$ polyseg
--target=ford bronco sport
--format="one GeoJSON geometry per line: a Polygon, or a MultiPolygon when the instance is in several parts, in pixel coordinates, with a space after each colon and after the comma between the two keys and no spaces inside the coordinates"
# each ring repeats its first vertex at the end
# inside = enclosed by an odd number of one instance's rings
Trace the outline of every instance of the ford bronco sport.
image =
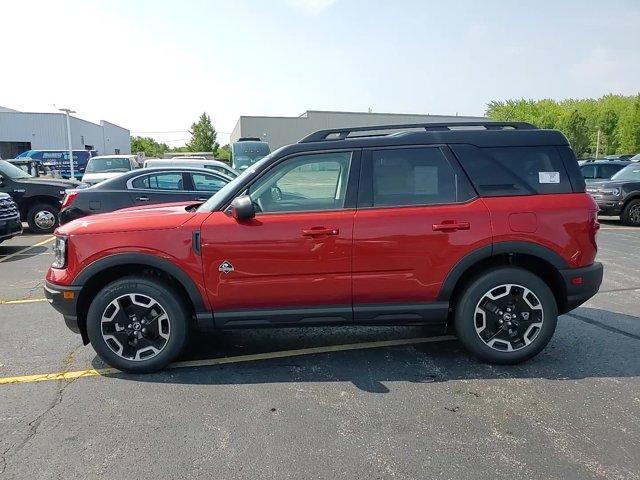
{"type": "Polygon", "coordinates": [[[76,220],[56,229],[55,259],[46,276],[45,294],[70,327],[109,364],[124,371],[145,372],[160,369],[181,354],[193,327],[223,329],[248,327],[330,325],[431,325],[443,329],[453,326],[461,343],[481,360],[502,364],[519,363],[539,353],[553,336],[558,315],[570,311],[593,296],[600,286],[604,267],[596,262],[597,206],[588,194],[574,154],[561,132],[538,129],[526,123],[471,123],[458,124],[419,124],[322,130],[276,151],[256,163],[202,204],[178,203],[131,208],[76,220]]]}

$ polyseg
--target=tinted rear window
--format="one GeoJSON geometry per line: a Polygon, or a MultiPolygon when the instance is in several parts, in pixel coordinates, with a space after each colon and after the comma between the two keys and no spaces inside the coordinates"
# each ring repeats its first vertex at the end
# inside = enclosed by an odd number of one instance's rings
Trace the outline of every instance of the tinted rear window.
{"type": "Polygon", "coordinates": [[[572,187],[563,162],[558,151],[555,147],[538,146],[534,147],[509,147],[481,148],[470,145],[450,145],[457,156],[479,194],[483,196],[508,196],[565,193],[572,193],[572,187]]]}

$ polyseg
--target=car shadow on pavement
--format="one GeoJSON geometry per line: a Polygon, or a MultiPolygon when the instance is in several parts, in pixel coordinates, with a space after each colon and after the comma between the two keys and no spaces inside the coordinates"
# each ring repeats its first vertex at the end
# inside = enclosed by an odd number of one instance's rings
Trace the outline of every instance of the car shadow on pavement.
{"type": "Polygon", "coordinates": [[[18,245],[4,246],[0,245],[0,261],[7,262],[7,263],[27,258],[33,257],[48,251],[48,246],[41,246],[29,247],[29,245],[18,245]],[[4,261],[3,258],[19,252],[26,248],[30,248],[22,254],[15,256],[4,261]]]}
{"type": "MultiPolygon", "coordinates": [[[[106,376],[141,382],[220,385],[259,384],[291,382],[350,382],[361,390],[373,393],[388,393],[394,382],[429,383],[457,380],[477,380],[534,379],[567,380],[610,377],[640,377],[640,337],[615,327],[618,320],[640,324],[640,318],[592,308],[581,308],[576,311],[581,317],[598,319],[590,323],[568,315],[561,317],[554,338],[541,354],[522,364],[501,366],[481,363],[467,353],[456,339],[432,343],[342,351],[199,367],[175,368],[152,374],[140,375],[117,373],[106,376]],[[617,322],[608,322],[607,318],[613,316],[617,322]]],[[[247,330],[224,331],[213,334],[197,334],[191,343],[187,360],[247,355],[322,346],[421,337],[425,336],[425,329],[418,327],[333,327],[329,328],[247,330]]],[[[105,366],[96,358],[93,367],[100,368],[105,366]]]]}

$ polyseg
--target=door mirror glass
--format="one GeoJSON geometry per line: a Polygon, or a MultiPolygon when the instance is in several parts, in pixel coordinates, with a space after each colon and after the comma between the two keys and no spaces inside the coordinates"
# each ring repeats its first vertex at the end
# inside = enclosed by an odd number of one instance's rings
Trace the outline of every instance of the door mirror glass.
{"type": "Polygon", "coordinates": [[[255,208],[252,201],[250,196],[246,195],[241,195],[233,200],[231,204],[231,213],[232,217],[239,221],[251,219],[251,218],[255,217],[255,208]]]}

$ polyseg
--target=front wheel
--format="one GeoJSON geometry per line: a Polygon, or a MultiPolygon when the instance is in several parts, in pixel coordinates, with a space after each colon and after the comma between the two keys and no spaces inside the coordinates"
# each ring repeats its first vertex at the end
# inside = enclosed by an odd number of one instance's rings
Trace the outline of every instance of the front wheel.
{"type": "Polygon", "coordinates": [[[87,317],[87,332],[92,346],[103,361],[120,370],[137,373],[144,373],[158,370],[166,366],[180,355],[186,343],[190,319],[187,308],[178,293],[169,285],[153,277],[132,276],[118,279],[104,287],[96,296],[90,306],[87,317]]]}
{"type": "Polygon", "coordinates": [[[640,226],[640,199],[635,199],[628,202],[628,203],[623,210],[621,217],[622,222],[627,225],[636,227],[640,226]]]}
{"type": "Polygon", "coordinates": [[[526,270],[515,267],[501,267],[486,272],[476,277],[467,287],[460,297],[455,310],[455,327],[459,339],[470,352],[483,361],[499,364],[515,364],[526,360],[538,354],[549,342],[556,328],[558,314],[555,298],[547,285],[541,278],[526,270]]]}
{"type": "Polygon", "coordinates": [[[41,203],[32,206],[28,211],[27,216],[27,221],[31,232],[34,233],[43,234],[52,233],[58,225],[58,221],[59,209],[51,204],[41,203]]]}

